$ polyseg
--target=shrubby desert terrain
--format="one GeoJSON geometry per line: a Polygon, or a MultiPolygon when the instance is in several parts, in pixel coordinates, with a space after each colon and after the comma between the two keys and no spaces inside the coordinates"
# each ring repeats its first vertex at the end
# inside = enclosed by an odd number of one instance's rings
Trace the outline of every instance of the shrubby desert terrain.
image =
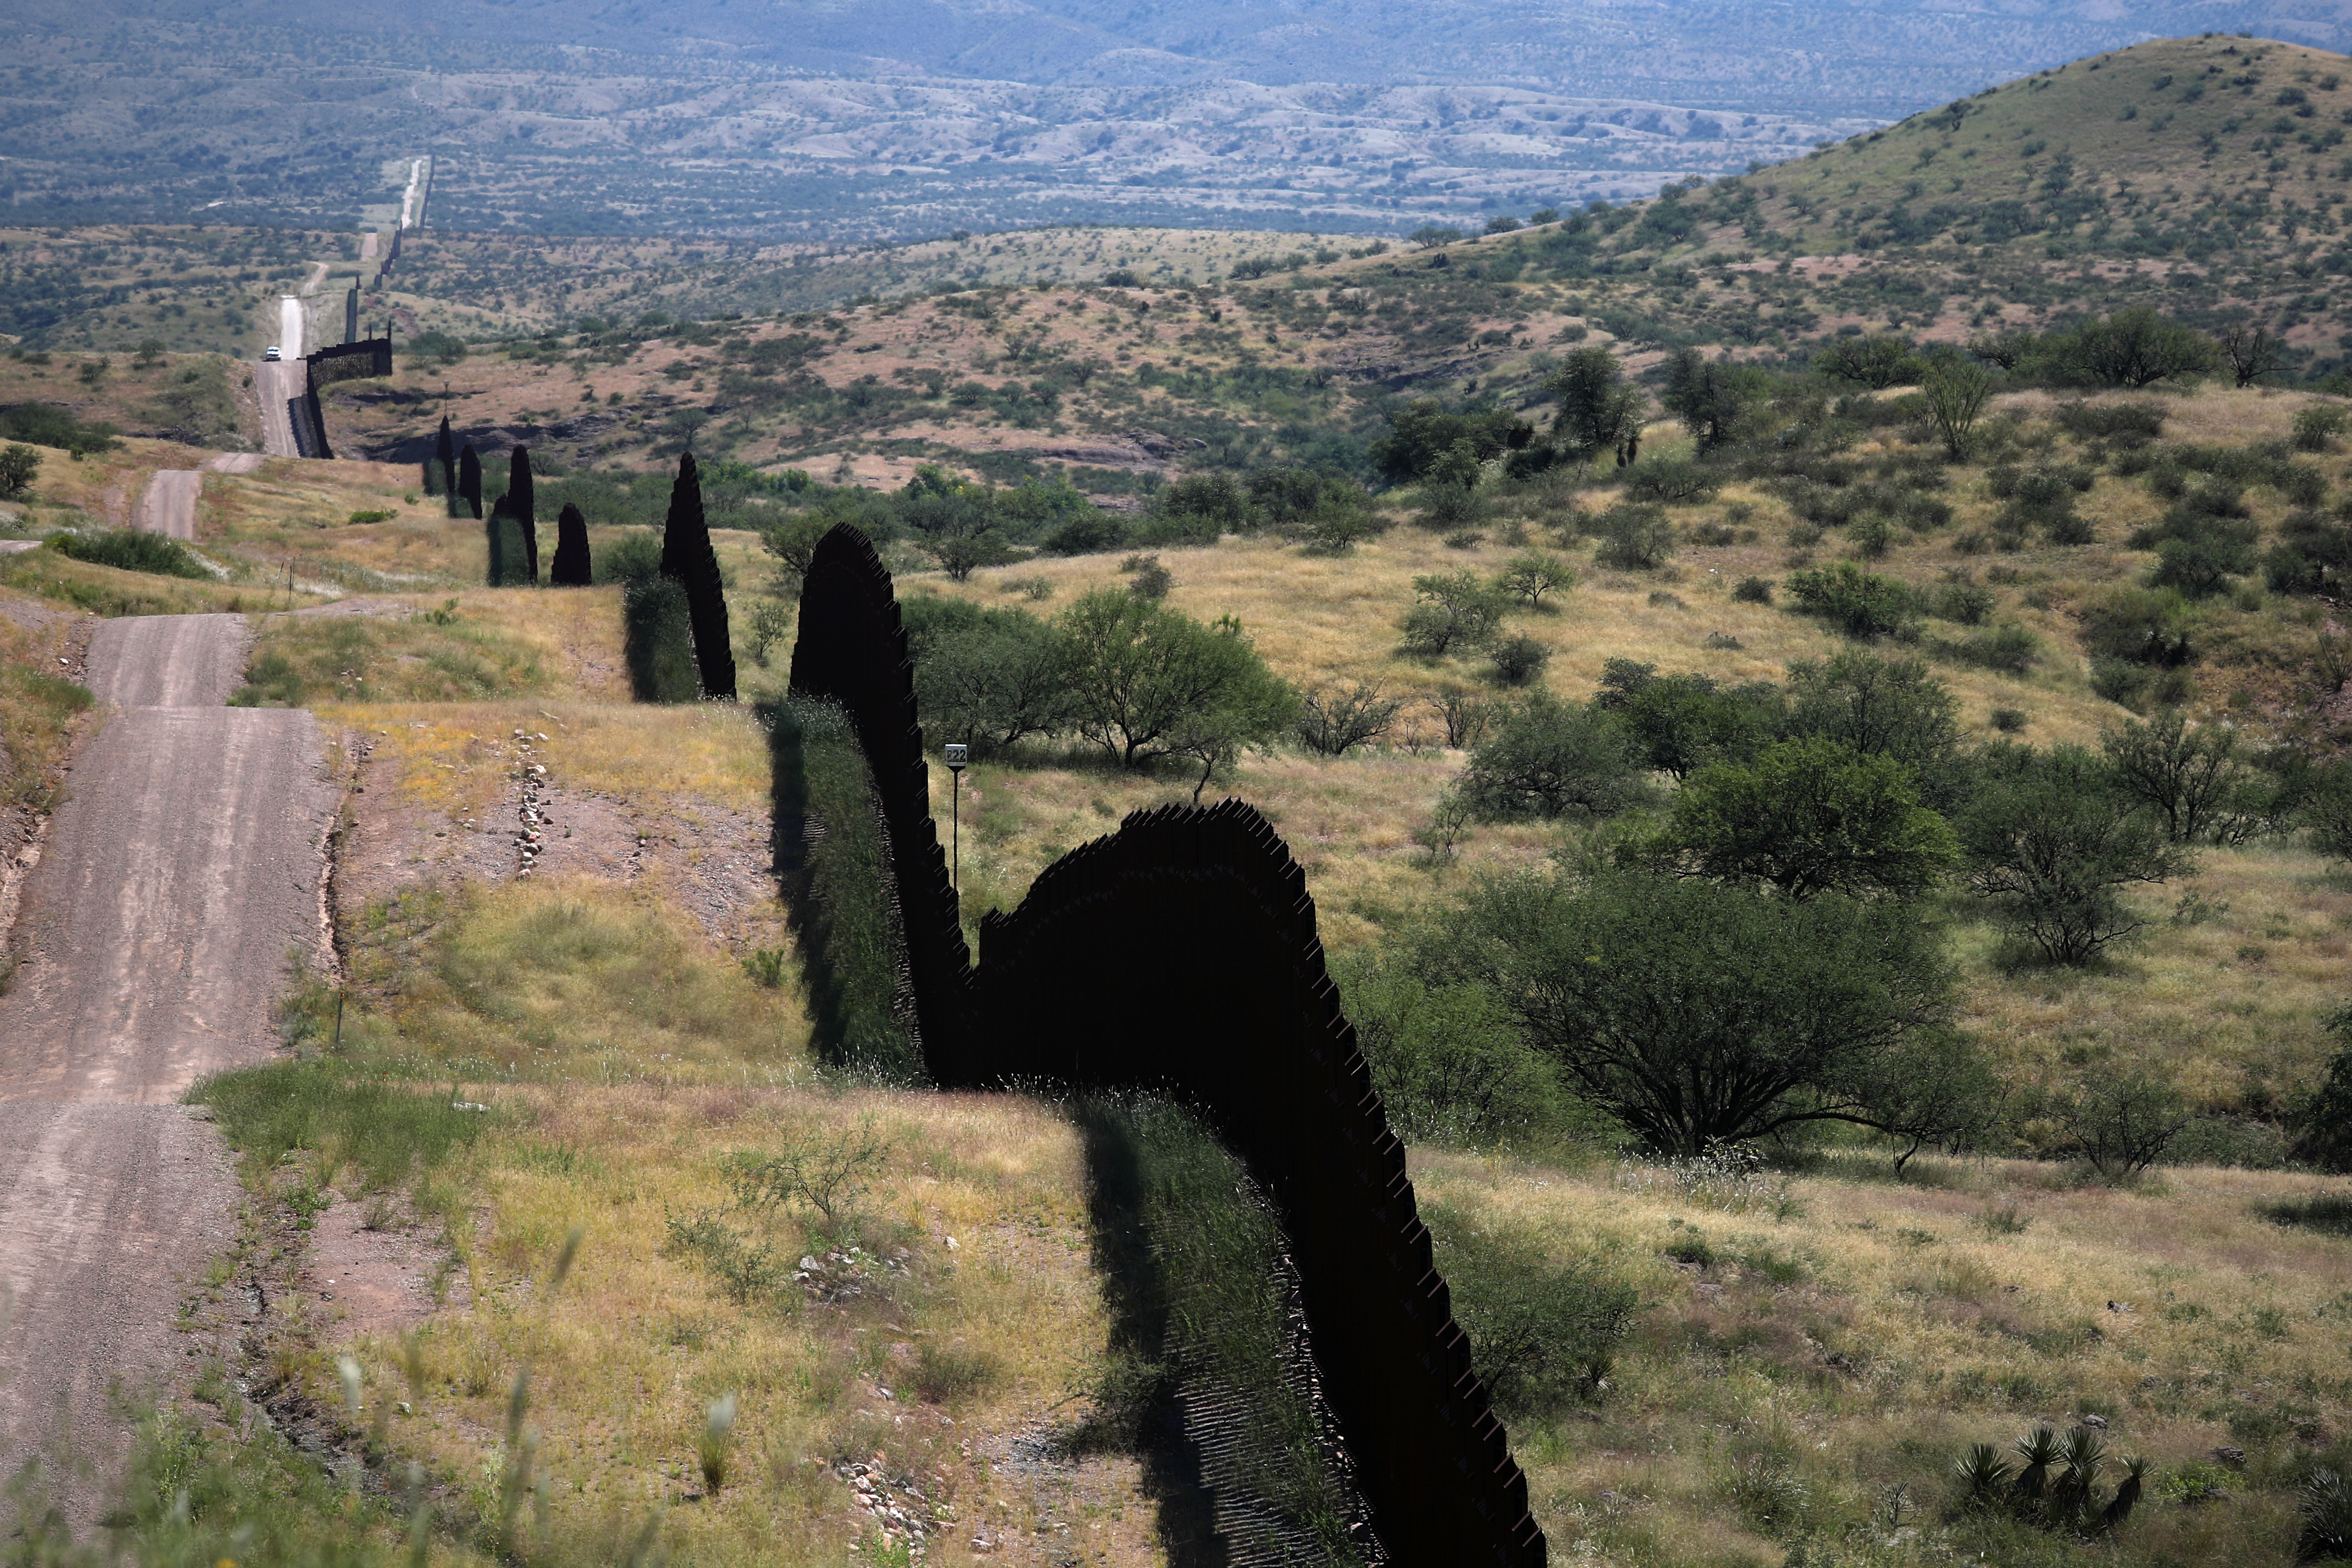
{"type": "Polygon", "coordinates": [[[131,222],[0,233],[12,300],[62,279],[0,363],[0,817],[26,904],[0,975],[49,986],[38,837],[93,784],[100,624],[162,615],[243,616],[228,706],[316,716],[322,939],[267,981],[270,1031],[186,1097],[219,1135],[241,1207],[168,1331],[179,1375],[123,1389],[124,1473],[80,1475],[55,1450],[19,1477],[12,1551],[27,1562],[1216,1563],[1253,1519],[1296,1561],[1350,1562],[1344,1469],[1313,1441],[1265,1444],[1241,1477],[1200,1458],[1202,1408],[1300,1433],[1272,1222],[1202,1121],[1160,1101],[929,1089],[908,1024],[862,763],[837,721],[788,689],[809,552],[842,524],[870,537],[895,577],[927,741],[973,753],[930,774],[972,935],[1063,856],[1141,808],[1239,795],[1286,839],[1554,1559],[1628,1564],[2292,1563],[2350,1552],[2352,756],[2352,401],[2339,339],[2352,60],[2305,45],[2208,35],[2094,54],[1772,165],[1587,207],[1555,184],[1487,212],[1295,231],[1049,226],[853,249],[745,237],[526,237],[435,221],[385,270],[355,232],[131,222]],[[263,453],[250,359],[289,291],[331,342],[351,286],[367,322],[393,322],[394,373],[326,389],[331,461],[263,453]],[[708,538],[726,639],[688,634],[693,570],[662,568],[708,538]],[[159,472],[198,472],[188,539],[141,529],[159,472]],[[558,537],[585,540],[589,581],[554,586],[558,537]]]}

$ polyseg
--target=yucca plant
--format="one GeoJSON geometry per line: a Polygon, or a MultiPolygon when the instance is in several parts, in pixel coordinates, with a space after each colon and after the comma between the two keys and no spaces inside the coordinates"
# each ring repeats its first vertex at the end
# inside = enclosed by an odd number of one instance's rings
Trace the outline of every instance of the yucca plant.
{"type": "Polygon", "coordinates": [[[2015,1489],[2020,1497],[2031,1502],[2039,1502],[2047,1496],[2050,1487],[2050,1469],[2063,1458],[2064,1446],[2054,1429],[2045,1425],[2034,1427],[2013,1446],[2013,1450],[2024,1463],[2015,1480],[2015,1489]]]}
{"type": "Polygon", "coordinates": [[[2304,1483],[2297,1507],[2302,1521],[2297,1547],[2297,1559],[2303,1563],[2352,1558],[2352,1489],[2339,1471],[2316,1467],[2304,1483]]]}
{"type": "Polygon", "coordinates": [[[2093,1510],[2098,1478],[2105,1458],[2103,1440],[2093,1428],[2078,1427],[2065,1436],[2061,1450],[2063,1467],[2051,1489],[2051,1511],[2058,1521],[2072,1521],[2093,1510]]]}
{"type": "Polygon", "coordinates": [[[1993,1500],[2011,1477],[2011,1466],[1992,1444],[1978,1443],[1969,1447],[1956,1463],[1955,1472],[1968,1489],[1968,1501],[1972,1506],[1981,1506],[1993,1500]]]}
{"type": "Polygon", "coordinates": [[[2123,1458],[2124,1477],[2101,1516],[2102,1528],[2115,1530],[2126,1521],[2142,1494],[2147,1477],[2151,1468],[2149,1460],[2140,1456],[2129,1456],[2123,1458]]]}

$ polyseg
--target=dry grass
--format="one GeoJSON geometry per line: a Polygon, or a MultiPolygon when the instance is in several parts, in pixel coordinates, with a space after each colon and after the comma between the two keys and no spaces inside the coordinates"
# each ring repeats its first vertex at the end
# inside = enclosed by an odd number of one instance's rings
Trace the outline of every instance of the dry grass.
{"type": "Polygon", "coordinates": [[[1601,1256],[1639,1284],[1650,1308],[1596,1410],[1514,1430],[1536,1509],[1559,1559],[1612,1563],[1777,1562],[1785,1543],[1811,1533],[1835,1562],[1941,1562],[1950,1463],[1969,1442],[2009,1443],[2032,1423],[2104,1415],[2111,1453],[2145,1453],[2157,1462],[2156,1493],[2118,1540],[2119,1562],[2284,1563],[2292,1558],[2291,1477],[2294,1454],[2327,1445],[2352,1414],[2343,1349],[2352,1302],[2352,1268],[2341,1242],[2265,1223],[2253,1214],[2258,1202],[2321,1189],[2315,1178],[2203,1169],[2173,1171],[2140,1192],[2053,1185],[2050,1168],[2012,1163],[1928,1167],[1909,1185],[1815,1177],[1790,1184],[1788,1217],[1774,1218],[1772,1204],[1726,1213],[1611,1166],[1579,1173],[1418,1151],[1413,1173],[1423,1194],[1539,1233],[1559,1258],[1601,1256]],[[1743,1458],[1783,1468],[1805,1491],[1801,1517],[1764,1533],[1725,1495],[1731,1467],[1743,1458]],[[2200,1509],[2165,1503],[2161,1486],[2222,1443],[2245,1447],[2250,1459],[2229,1497],[2200,1509]],[[1662,1256],[1696,1232],[1717,1259],[1703,1268],[1662,1256]],[[1908,1488],[1904,1520],[1927,1532],[1896,1540],[1886,1510],[1895,1487],[1908,1488]],[[2026,1230],[1998,1236],[1977,1216],[2012,1206],[2026,1230]]]}
{"type": "Polygon", "coordinates": [[[670,799],[707,801],[746,811],[761,810],[769,801],[770,774],[765,739],[747,710],[722,705],[667,708],[537,700],[505,703],[351,705],[320,708],[322,722],[375,737],[377,764],[394,769],[401,801],[443,810],[491,799],[520,759],[512,748],[515,729],[549,738],[533,742],[532,760],[548,766],[550,782],[559,787],[652,801],[670,799]]]}
{"type": "MultiPolygon", "coordinates": [[[[1077,1139],[1058,1116],[1023,1100],[821,1094],[730,1088],[509,1093],[499,1100],[530,1131],[495,1145],[481,1175],[486,1217],[470,1241],[467,1269],[479,1308],[426,1331],[430,1394],[419,1417],[394,1426],[394,1447],[457,1478],[493,1475],[511,1379],[526,1364],[531,1373],[530,1416],[556,1500],[551,1534],[561,1556],[610,1561],[610,1542],[659,1511],[672,1560],[830,1564],[873,1527],[827,1466],[845,1458],[920,1477],[935,1508],[956,1519],[932,1560],[961,1562],[971,1522],[1004,1522],[1021,1483],[992,1477],[971,1440],[1034,1423],[1063,1402],[1103,1347],[1107,1327],[1086,1258],[1077,1139]],[[807,1300],[794,1285],[771,1304],[740,1305],[689,1258],[664,1251],[665,1218],[726,1207],[723,1156],[867,1121],[893,1142],[888,1170],[866,1204],[878,1247],[906,1254],[903,1268],[879,1270],[870,1294],[834,1306],[807,1300]],[[921,1401],[912,1365],[925,1343],[986,1349],[994,1372],[982,1390],[945,1408],[921,1401]],[[740,1397],[729,1485],[708,1496],[694,1460],[708,1404],[730,1392],[740,1397]],[[541,1291],[554,1255],[574,1227],[583,1233],[578,1266],[552,1300],[541,1291]]],[[[383,1397],[404,1397],[396,1345],[362,1346],[371,1382],[383,1397]]],[[[803,1242],[782,1226],[771,1239],[789,1265],[803,1242]]],[[[489,1512],[489,1487],[469,1479],[470,1500],[489,1512]]]]}

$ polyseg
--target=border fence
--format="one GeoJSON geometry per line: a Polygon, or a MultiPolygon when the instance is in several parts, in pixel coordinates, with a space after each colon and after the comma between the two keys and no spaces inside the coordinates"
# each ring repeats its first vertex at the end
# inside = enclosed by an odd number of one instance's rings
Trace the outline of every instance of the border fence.
{"type": "Polygon", "coordinates": [[[1041,874],[1017,910],[985,916],[975,972],[929,812],[928,777],[908,651],[890,576],[865,535],[845,523],[819,542],[805,580],[791,680],[795,694],[833,699],[846,711],[868,761],[887,831],[924,1062],[943,1088],[1048,1081],[1083,1089],[1160,1089],[1191,1105],[1214,1125],[1275,1205],[1296,1264],[1316,1363],[1384,1554],[1398,1564],[1470,1563],[1542,1568],[1547,1545],[1433,1258],[1404,1160],[1325,963],[1305,875],[1264,816],[1236,799],[1208,808],[1172,806],[1130,815],[1117,834],[1075,849],[1041,874]]]}

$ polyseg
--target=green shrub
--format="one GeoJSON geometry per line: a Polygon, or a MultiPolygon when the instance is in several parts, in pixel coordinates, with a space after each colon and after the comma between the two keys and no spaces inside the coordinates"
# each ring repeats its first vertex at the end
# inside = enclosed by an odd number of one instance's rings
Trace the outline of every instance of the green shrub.
{"type": "Polygon", "coordinates": [[[175,541],[164,536],[131,528],[93,532],[68,531],[52,536],[48,546],[76,560],[131,571],[187,579],[206,580],[212,574],[175,541]]]}
{"type": "Polygon", "coordinates": [[[2047,963],[2077,965],[2092,963],[2105,948],[2137,934],[2150,918],[2123,898],[2127,888],[2161,883],[2189,867],[2188,857],[2168,842],[2164,829],[2118,790],[2104,763],[2079,746],[2058,746],[2046,752],[2007,744],[1990,749],[1978,765],[1976,789],[1954,821],[1968,858],[1971,886],[1991,903],[1997,919],[2047,963]]]}
{"type": "Polygon", "coordinates": [[[1836,562],[1826,567],[1797,572],[1785,584],[1801,613],[1820,616],[1850,638],[1865,639],[1885,636],[1902,637],[1913,631],[1919,611],[1918,594],[1903,582],[1868,573],[1852,562],[1836,562]]]}
{"type": "Polygon", "coordinates": [[[2325,1025],[2337,1042],[2320,1084],[2294,1103],[2288,1118],[2296,1133],[2294,1151],[2296,1157],[2326,1170],[2340,1173],[2352,1173],[2352,1007],[2333,1013],[2325,1025]]]}
{"type": "Polygon", "coordinates": [[[1539,689],[1509,709],[1472,752],[1461,780],[1461,794],[1479,816],[1496,818],[1609,817],[1648,798],[1635,740],[1608,714],[1591,708],[1563,703],[1539,689]]]}
{"type": "Polygon", "coordinates": [[[1532,1049],[1500,1001],[1483,986],[1466,984],[1432,985],[1373,956],[1359,955],[1339,967],[1344,1003],[1393,1127],[1407,1140],[1475,1148],[1542,1141],[1563,1115],[1560,1086],[1553,1069],[1532,1049]]]}
{"type": "Polygon", "coordinates": [[[1721,477],[1714,471],[1686,458],[1656,457],[1640,462],[1623,471],[1624,495],[1631,501],[1693,505],[1712,499],[1721,486],[1721,477]]]}
{"type": "Polygon", "coordinates": [[[2047,1096],[2037,1108],[2063,1129],[2066,1152],[2085,1162],[2105,1182],[2130,1182],[2162,1158],[2193,1120],[2185,1098],[2168,1080],[2137,1071],[2120,1073],[2103,1069],[2083,1073],[2070,1085],[2047,1096]]]}
{"type": "Polygon", "coordinates": [[[1734,601],[1768,605],[1773,602],[1773,584],[1769,580],[1751,575],[1739,581],[1732,590],[1734,601]]]}
{"type": "Polygon", "coordinates": [[[1631,1332],[1640,1303],[1639,1292],[1593,1258],[1554,1264],[1537,1237],[1483,1215],[1478,1220],[1431,1201],[1422,1205],[1422,1217],[1431,1229],[1436,1265],[1450,1288],[1454,1315],[1471,1341],[1473,1363],[1499,1411],[1511,1417],[1538,1416],[1601,1393],[1617,1348],[1631,1332]]]}
{"type": "Polygon", "coordinates": [[[116,426],[101,422],[84,422],[65,408],[52,404],[36,401],[0,408],[0,440],[65,449],[77,458],[120,447],[116,426]]]}
{"type": "Polygon", "coordinates": [[[1934,650],[1946,658],[2019,678],[2030,673],[2044,654],[2041,639],[2029,629],[2011,623],[1990,627],[1979,628],[1958,639],[1937,641],[1934,650]]]}
{"type": "Polygon", "coordinates": [[[1431,658],[1486,645],[1495,635],[1508,605],[1502,595],[1474,574],[1468,572],[1425,574],[1412,579],[1418,604],[1406,615],[1402,626],[1406,648],[1431,658]]]}
{"type": "Polygon", "coordinates": [[[1531,637],[1519,636],[1498,640],[1490,650],[1497,681],[1506,686],[1517,687],[1528,685],[1539,676],[1551,656],[1549,648],[1531,637]]]}
{"type": "Polygon", "coordinates": [[[627,531],[594,556],[593,563],[595,583],[602,584],[636,583],[658,575],[662,547],[659,534],[649,529],[636,529],[627,531]]]}
{"type": "Polygon", "coordinates": [[[37,476],[40,464],[40,452],[29,446],[13,443],[0,448],[0,498],[17,499],[27,493],[37,476]]]}
{"type": "Polygon", "coordinates": [[[2334,439],[2344,432],[2347,420],[2347,410],[2341,405],[2314,405],[2297,411],[2293,419],[2293,443],[2297,450],[2313,453],[2331,450],[2334,439]]]}
{"type": "Polygon", "coordinates": [[[1664,564],[1675,551],[1675,535],[1662,509],[1654,505],[1628,503],[1612,507],[1594,521],[1591,530],[1601,541],[1595,554],[1600,564],[1621,570],[1653,570],[1664,564]]]}

